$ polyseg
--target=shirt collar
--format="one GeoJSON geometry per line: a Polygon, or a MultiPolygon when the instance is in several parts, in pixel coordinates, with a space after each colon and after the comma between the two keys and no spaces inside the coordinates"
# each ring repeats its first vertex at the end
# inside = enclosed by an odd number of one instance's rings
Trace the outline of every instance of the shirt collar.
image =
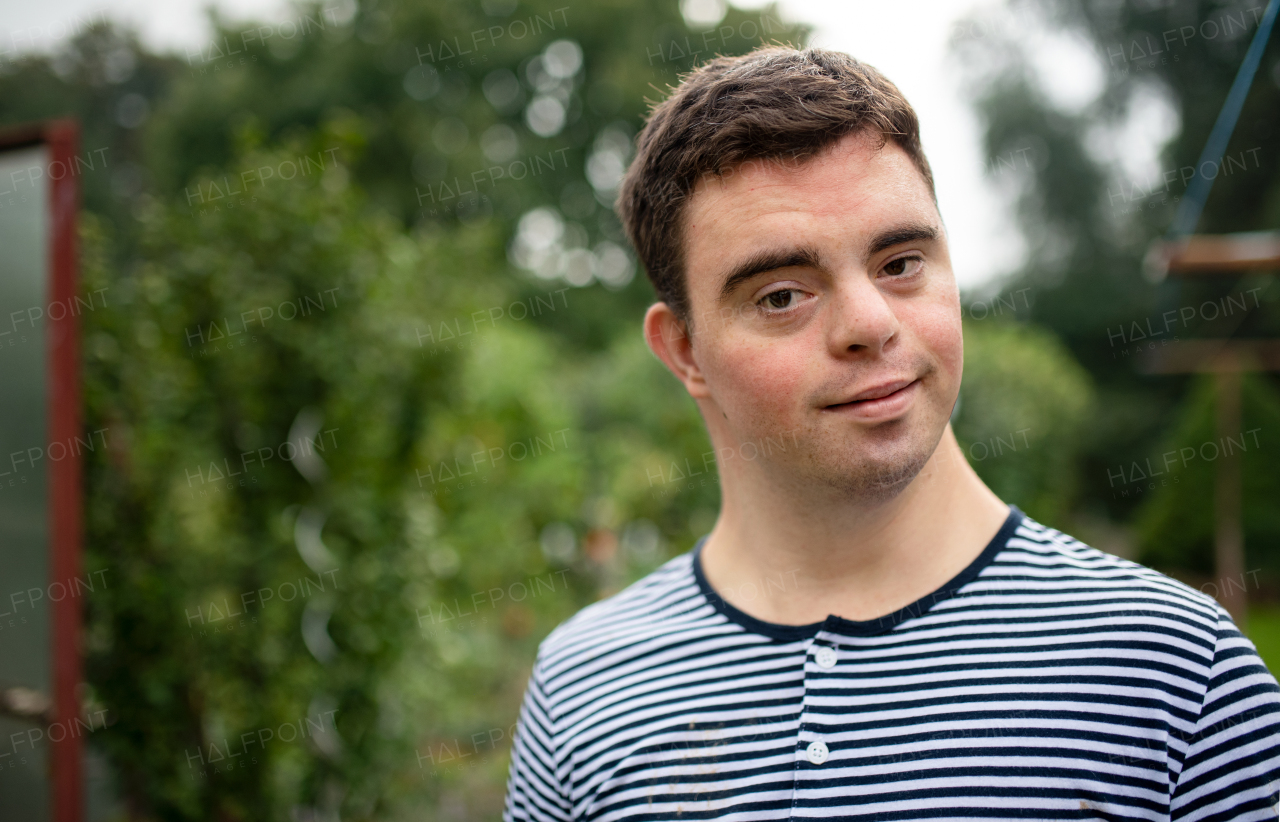
{"type": "Polygon", "coordinates": [[[702,569],[701,552],[708,535],[699,539],[692,552],[692,570],[701,593],[716,610],[731,621],[754,633],[761,634],[777,640],[792,641],[813,638],[819,631],[848,636],[870,636],[888,632],[907,619],[922,615],[939,602],[951,597],[956,591],[975,578],[995,557],[1013,535],[1026,515],[1016,506],[1010,504],[1009,513],[1000,529],[975,559],[954,577],[935,591],[892,613],[872,620],[854,621],[831,615],[824,621],[803,625],[786,625],[764,621],[749,615],[727,602],[709,585],[702,569]]]}

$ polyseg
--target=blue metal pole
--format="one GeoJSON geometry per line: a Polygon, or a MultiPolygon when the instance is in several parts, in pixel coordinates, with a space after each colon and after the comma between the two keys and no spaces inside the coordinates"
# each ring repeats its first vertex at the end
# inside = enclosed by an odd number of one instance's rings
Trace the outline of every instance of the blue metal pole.
{"type": "Polygon", "coordinates": [[[1280,6],[1280,0],[1270,0],[1257,30],[1197,163],[1194,176],[1179,207],[1169,233],[1169,239],[1175,240],[1193,232],[1198,223],[1215,177],[1207,177],[1202,170],[1205,163],[1217,168],[1225,152],[1264,52],[1280,6]]]}

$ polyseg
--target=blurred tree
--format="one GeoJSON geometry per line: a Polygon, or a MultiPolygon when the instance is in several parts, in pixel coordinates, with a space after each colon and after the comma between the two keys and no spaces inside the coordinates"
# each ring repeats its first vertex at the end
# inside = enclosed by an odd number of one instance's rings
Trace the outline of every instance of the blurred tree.
{"type": "Polygon", "coordinates": [[[1036,327],[1013,323],[977,321],[966,323],[964,379],[953,423],[958,441],[976,471],[997,494],[1045,524],[1061,522],[1073,508],[1078,480],[1078,458],[1088,421],[1093,416],[1093,390],[1091,378],[1052,334],[1036,327]]]}
{"type": "Polygon", "coordinates": [[[1112,469],[1119,487],[1113,493],[1133,494],[1141,500],[1136,521],[1141,561],[1206,578],[1214,576],[1214,496],[1218,463],[1228,448],[1240,458],[1247,571],[1257,571],[1247,581],[1247,590],[1256,594],[1258,585],[1275,584],[1280,565],[1280,512],[1274,504],[1280,497],[1280,476],[1274,469],[1280,450],[1275,437],[1280,428],[1280,395],[1269,380],[1257,374],[1244,374],[1242,381],[1241,431],[1230,433],[1230,443],[1218,434],[1216,419],[1216,396],[1212,377],[1196,377],[1189,397],[1165,442],[1148,458],[1134,464],[1118,464],[1112,469]]]}
{"type": "Polygon", "coordinates": [[[77,33],[52,55],[16,54],[8,59],[0,58],[0,127],[69,116],[81,123],[81,152],[77,171],[86,209],[110,221],[120,247],[116,253],[128,253],[133,220],[129,205],[148,188],[148,174],[141,135],[153,111],[181,67],[176,57],[148,52],[132,32],[99,21],[77,33]]]}
{"type": "Polygon", "coordinates": [[[351,151],[335,134],[321,132],[310,143],[272,151],[246,144],[230,169],[277,167],[308,157],[324,160],[322,172],[261,186],[233,206],[199,211],[156,201],[142,210],[138,263],[124,271],[111,264],[99,220],[86,245],[85,288],[103,290],[108,307],[86,314],[88,428],[104,430],[109,448],[93,453],[88,474],[90,565],[109,569],[118,583],[91,604],[88,677],[114,721],[95,741],[111,755],[127,805],[137,816],[173,818],[279,818],[298,807],[368,816],[384,805],[388,778],[406,758],[411,739],[391,721],[393,697],[381,688],[415,630],[413,603],[404,595],[413,563],[405,537],[407,483],[414,441],[448,396],[457,356],[422,357],[406,316],[468,311],[500,292],[481,273],[495,270],[494,237],[484,228],[409,238],[392,221],[364,214],[360,196],[348,186],[342,154],[325,155],[323,145],[351,151]],[[462,284],[452,273],[461,264],[478,273],[462,284]]]}

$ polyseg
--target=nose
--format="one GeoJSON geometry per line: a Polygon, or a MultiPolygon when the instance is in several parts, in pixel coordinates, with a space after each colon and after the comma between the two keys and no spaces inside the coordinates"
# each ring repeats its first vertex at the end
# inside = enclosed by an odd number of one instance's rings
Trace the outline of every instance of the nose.
{"type": "Polygon", "coordinates": [[[890,299],[874,283],[864,270],[850,270],[837,273],[830,310],[827,320],[827,339],[833,356],[844,357],[850,354],[868,354],[876,357],[893,345],[899,334],[900,323],[890,299]]]}

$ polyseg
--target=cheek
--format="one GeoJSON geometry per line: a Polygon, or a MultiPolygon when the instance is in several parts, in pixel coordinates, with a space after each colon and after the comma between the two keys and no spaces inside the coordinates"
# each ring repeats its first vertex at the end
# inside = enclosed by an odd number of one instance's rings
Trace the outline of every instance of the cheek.
{"type": "Polygon", "coordinates": [[[707,373],[708,384],[714,396],[729,415],[748,416],[758,422],[778,419],[792,413],[798,396],[803,396],[807,382],[812,377],[806,372],[815,363],[812,355],[780,340],[774,340],[766,344],[745,344],[721,348],[711,359],[707,373]]]}
{"type": "Polygon", "coordinates": [[[922,317],[916,328],[919,341],[937,363],[945,382],[959,383],[963,365],[963,329],[958,311],[950,307],[939,307],[922,317]]]}

